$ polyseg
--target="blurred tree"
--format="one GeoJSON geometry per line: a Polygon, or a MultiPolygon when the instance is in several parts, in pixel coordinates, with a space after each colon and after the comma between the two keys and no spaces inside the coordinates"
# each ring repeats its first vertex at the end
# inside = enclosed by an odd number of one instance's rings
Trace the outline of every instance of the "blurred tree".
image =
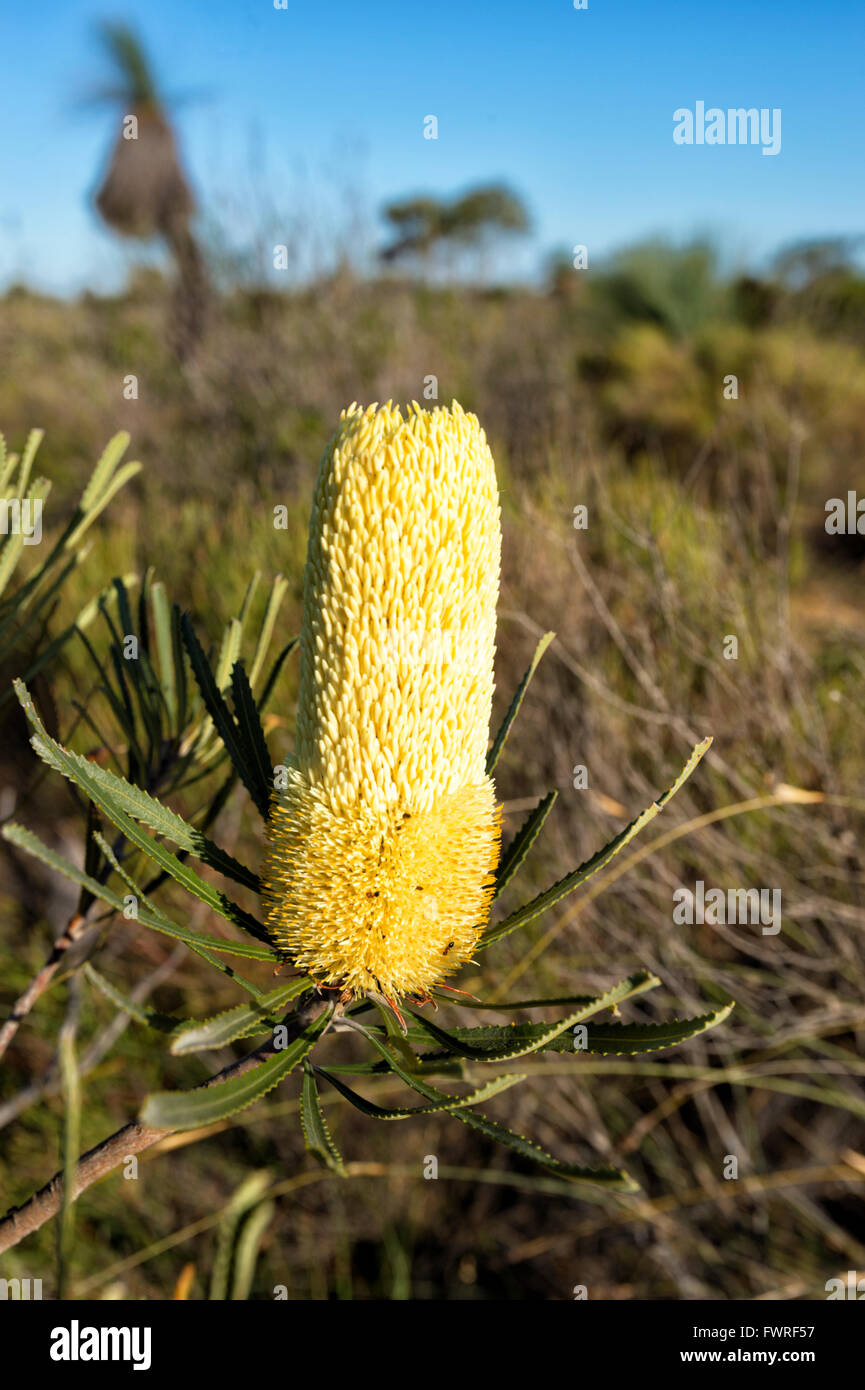
{"type": "Polygon", "coordinates": [[[799,289],[822,277],[850,271],[854,254],[864,238],[839,236],[819,239],[800,240],[782,248],[775,258],[774,270],[783,281],[794,289],[799,289]]]}
{"type": "Polygon", "coordinates": [[[705,322],[725,316],[729,309],[729,289],[720,277],[717,251],[709,242],[699,239],[680,247],[656,238],[628,248],[615,255],[593,282],[595,297],[618,318],[655,324],[674,336],[686,336],[705,322]]]}
{"type": "Polygon", "coordinates": [[[114,72],[111,83],[96,90],[96,96],[119,107],[123,113],[122,128],[113,147],[106,172],[95,196],[95,205],[106,224],[120,235],[145,239],[161,236],[171,251],[177,273],[172,332],[179,357],[186,357],[202,335],[208,294],[208,284],[201,250],[191,228],[196,203],[179,158],[176,140],[156,84],[153,71],[140,40],[128,26],[118,23],[103,23],[98,31],[114,72]]]}
{"type": "Polygon", "coordinates": [[[426,260],[434,251],[445,245],[477,249],[502,234],[527,232],[530,224],[525,206],[516,194],[503,185],[491,185],[472,190],[450,201],[443,201],[430,196],[420,196],[385,206],[384,215],[393,228],[396,239],[380,251],[380,258],[387,263],[416,256],[426,260]]]}

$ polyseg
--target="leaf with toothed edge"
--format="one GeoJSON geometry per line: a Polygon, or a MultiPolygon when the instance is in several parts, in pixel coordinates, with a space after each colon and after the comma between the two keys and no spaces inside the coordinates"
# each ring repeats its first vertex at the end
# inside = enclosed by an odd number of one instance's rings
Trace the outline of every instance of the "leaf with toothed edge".
{"type": "Polygon", "coordinates": [[[331,1135],[319,1101],[314,1069],[308,1058],[305,1058],[301,1102],[301,1123],[307,1149],[327,1167],[342,1177],[346,1175],[343,1158],[331,1135]]]}
{"type": "MultiPolygon", "coordinates": [[[[492,1139],[509,1147],[523,1157],[572,1182],[603,1186],[608,1189],[633,1193],[640,1189],[625,1171],[611,1167],[595,1169],[579,1165],[566,1164],[556,1159],[531,1141],[511,1131],[473,1110],[465,1109],[451,1109],[446,1112],[492,1139]]],[[[432,1102],[442,1095],[418,1076],[407,1072],[398,1065],[384,1044],[371,1033],[366,1033],[369,1039],[398,1075],[414,1090],[432,1102]]],[[[332,1075],[329,1080],[342,1091],[343,1087],[332,1075]]]]}
{"type": "Polygon", "coordinates": [[[68,750],[48,735],[36,711],[29,693],[21,682],[17,680],[14,687],[24,710],[37,732],[31,739],[32,746],[45,762],[77,785],[123,834],[129,841],[146,854],[162,869],[220,915],[263,942],[270,940],[266,930],[252,915],[204,880],[195,871],[139,826],[123,808],[126,791],[132,788],[115,774],[68,750]]]}
{"type": "MultiPolygon", "coordinates": [[[[507,1055],[513,1055],[513,1047],[526,1045],[527,1051],[550,1052],[578,1055],[582,1051],[610,1055],[632,1055],[672,1048],[716,1026],[728,1017],[735,1005],[731,1003],[722,1008],[698,1017],[654,1023],[625,1023],[585,1024],[585,1044],[576,1049],[569,1030],[564,1030],[550,1040],[548,1036],[549,1026],[541,1023],[521,1023],[508,1026],[490,1025],[450,1029],[447,1036],[465,1045],[487,1052],[486,1059],[476,1055],[475,1060],[507,1060],[507,1056],[500,1056],[497,1049],[507,1049],[507,1055]]],[[[419,1027],[416,1023],[408,1029],[407,1041],[417,1045],[442,1041],[440,1029],[434,1032],[425,1019],[419,1027]]],[[[429,1061],[433,1054],[424,1054],[429,1061]]]]}
{"type": "Polygon", "coordinates": [[[149,1127],[174,1131],[195,1128],[211,1124],[229,1117],[260,1099],[282,1081],[310,1051],[329,1025],[333,1011],[331,1006],[283,1049],[237,1077],[190,1091],[158,1092],[146,1098],[140,1112],[140,1122],[149,1127]]]}
{"type": "Polygon", "coordinates": [[[689,759],[672,785],[656,800],[600,851],[528,903],[519,908],[500,923],[485,930],[475,949],[488,947],[531,921],[561,900],[608,863],[648,824],[654,819],[689,777],[712,743],[711,736],[695,746],[689,759]]]}
{"type": "MultiPolygon", "coordinates": [[[[136,920],[141,924],[163,933],[187,945],[250,992],[257,995],[260,991],[224,963],[214,958],[211,953],[215,951],[246,958],[273,962],[278,958],[274,950],[246,942],[234,942],[208,936],[174,922],[159,910],[147,907],[142,898],[138,906],[136,920]]],[[[112,907],[117,912],[123,912],[126,905],[120,895],[81,870],[45,845],[31,831],[14,823],[8,823],[2,827],[2,837],[34,856],[112,907]]]]}
{"type": "Polygon", "coordinates": [[[554,790],[547,794],[531,812],[507,847],[498,868],[493,896],[497,898],[522,864],[539,834],[552,807],[557,799],[558,793],[554,790]]]}
{"type": "Polygon", "coordinates": [[[418,1115],[454,1111],[480,1103],[524,1080],[525,1074],[509,1074],[498,1077],[463,1096],[448,1095],[439,1091],[433,1092],[438,1098],[427,1105],[402,1108],[383,1108],[367,1100],[349,1087],[326,1069],[317,1068],[317,1073],[323,1077],[353,1105],[368,1117],[386,1121],[393,1121],[411,1118],[418,1115]]]}
{"type": "Polygon", "coordinates": [[[659,986],[661,981],[649,972],[637,973],[579,1007],[564,1018],[552,1024],[530,1025],[519,1025],[519,1030],[507,1027],[497,1030],[501,1038],[500,1046],[479,1046],[462,1038],[455,1032],[448,1032],[411,1010],[411,1016],[430,1038],[456,1055],[480,1062],[505,1061],[540,1050],[577,1024],[597,1013],[635,995],[659,986]]]}
{"type": "Polygon", "coordinates": [[[486,759],[486,772],[488,776],[494,771],[510,731],[519,711],[528,686],[548,646],[555,636],[555,632],[546,632],[539,641],[532,659],[519,685],[486,759]]]}
{"type": "Polygon", "coordinates": [[[519,1155],[572,1182],[601,1186],[611,1190],[634,1194],[640,1190],[639,1185],[623,1170],[612,1167],[604,1168],[594,1168],[565,1163],[557,1159],[526,1138],[509,1130],[484,1116],[472,1111],[454,1116],[489,1138],[510,1148],[519,1155]]]}
{"type": "Polygon", "coordinates": [[[193,1020],[179,1031],[171,1045],[171,1052],[177,1056],[191,1052],[219,1048],[254,1034],[270,1032],[280,1021],[272,1016],[275,1011],[312,987],[312,981],[306,976],[290,981],[258,998],[252,1003],[236,1006],[201,1021],[193,1020]]]}

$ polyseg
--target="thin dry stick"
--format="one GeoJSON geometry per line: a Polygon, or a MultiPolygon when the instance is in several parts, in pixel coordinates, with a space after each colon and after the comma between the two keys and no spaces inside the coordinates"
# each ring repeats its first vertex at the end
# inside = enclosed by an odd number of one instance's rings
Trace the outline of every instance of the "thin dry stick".
{"type": "Polygon", "coordinates": [[[75,913],[62,934],[55,942],[48,959],[16,1002],[9,1017],[0,1029],[0,1058],[4,1054],[22,1022],[51,983],[62,963],[68,950],[79,942],[89,929],[95,929],[87,914],[75,913]]]}
{"type": "MultiPolygon", "coordinates": [[[[30,1106],[59,1088],[56,1055],[43,1075],[0,1106],[0,1129],[4,1128],[30,1106]]],[[[132,1015],[121,1009],[102,1032],[88,1047],[80,1058],[79,1073],[82,1079],[93,1070],[115,1043],[128,1025],[132,1015]]],[[[186,954],[187,947],[180,943],[172,953],[148,976],[131,991],[130,998],[133,1003],[140,1004],[161,984],[169,977],[186,954]]]]}
{"type": "MultiPolygon", "coordinates": [[[[148,1127],[134,1120],[83,1155],[76,1166],[73,1201],[85,1190],[118,1167],[125,1159],[141,1152],[173,1131],[148,1127]]],[[[61,1209],[63,1198],[63,1174],[61,1170],[41,1189],[19,1208],[13,1208],[0,1222],[0,1254],[38,1229],[61,1209]]],[[[264,1044],[202,1083],[200,1089],[240,1076],[277,1051],[271,1037],[264,1044]]],[[[286,1021],[289,1026],[289,1039],[296,1037],[323,1012],[333,1005],[316,993],[293,1012],[286,1021]]]]}

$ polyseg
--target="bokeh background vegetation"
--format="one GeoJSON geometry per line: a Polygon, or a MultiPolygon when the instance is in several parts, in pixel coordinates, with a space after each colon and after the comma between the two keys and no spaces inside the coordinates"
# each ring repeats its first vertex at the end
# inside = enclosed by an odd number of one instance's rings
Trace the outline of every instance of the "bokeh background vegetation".
{"type": "MultiPolygon", "coordinates": [[[[70,578],[47,631],[59,630],[110,577],[151,567],[212,641],[239,607],[253,570],[289,579],[279,637],[297,631],[306,527],[317,460],[345,404],[423,398],[428,379],[478,415],[492,443],[502,490],[504,552],[497,674],[499,717],[543,630],[559,634],[539,670],[497,775],[509,833],[539,796],[556,787],[559,798],[519,893],[526,898],[586,858],[670,782],[696,739],[711,732],[715,746],[661,819],[594,887],[498,947],[460,982],[489,999],[594,991],[645,965],[664,982],[631,1016],[687,1016],[734,997],[738,1007],[724,1026],[670,1053],[636,1059],[545,1057],[529,1062],[530,1081],[489,1110],[567,1159],[624,1163],[643,1186],[639,1197],[596,1195],[538,1175],[445,1118],[375,1127],[334,1099],[327,1114],[347,1158],[368,1165],[345,1182],[314,1167],[298,1130],[297,1080],[213,1132],[177,1138],[142,1156],[138,1181],[112,1176],[80,1200],[70,1295],[128,1298],[206,1297],[232,1229],[231,1197],[252,1171],[278,1187],[246,1292],[267,1299],[282,1284],[291,1298],[560,1299],[585,1284],[591,1298],[824,1298],[826,1279],[865,1266],[863,1084],[865,878],[862,857],[865,536],[826,533],[826,501],[862,486],[865,448],[865,283],[849,243],[824,241],[788,248],[758,274],[729,271],[710,242],[645,242],[584,271],[557,257],[532,287],[496,283],[481,272],[480,245],[520,231],[517,194],[493,187],[468,238],[452,237],[460,206],[399,208],[391,229],[409,244],[363,275],[348,261],[301,285],[264,272],[260,255],[226,261],[217,212],[162,233],[180,257],[133,269],[123,292],[55,300],[18,284],[0,299],[0,425],[15,448],[34,424],[47,430],[39,464],[54,480],[45,528],[58,528],[109,435],[126,428],[144,468],[95,527],[88,561],[70,578]],[[765,937],[756,926],[673,926],[673,891],[700,878],[710,887],[781,889],[784,931],[765,937]],[[200,318],[178,289],[188,256],[200,318]],[[422,1177],[428,1154],[440,1161],[438,1181],[422,1177]],[[724,1179],[726,1156],[738,1157],[739,1179],[724,1179]],[[723,657],[728,636],[738,638],[738,660],[723,657]],[[577,505],[588,507],[587,528],[572,525],[577,505]],[[287,507],[287,529],[274,528],[275,507],[287,507]],[[789,788],[823,794],[804,805],[789,788]]],[[[84,1079],[83,1147],[96,1143],[133,1115],[146,1092],[203,1078],[199,1060],[176,1059],[81,980],[52,987],[19,1031],[0,1077],[0,1178],[5,1206],[26,1199],[60,1164],[56,1038],[74,987],[84,1079]]],[[[237,1000],[200,962],[131,922],[116,922],[99,950],[100,970],[165,1013],[211,1014],[237,1000]]],[[[1,1011],[7,1012],[75,907],[64,883],[5,846],[0,863],[1,1011]]],[[[27,822],[70,857],[80,856],[84,820],[70,788],[37,764],[18,713],[3,709],[0,814],[27,822]]],[[[92,754],[95,738],[74,714],[93,682],[84,646],[73,641],[37,682],[37,702],[65,742],[92,754]]],[[[248,798],[236,791],[220,820],[220,841],[256,863],[262,846],[248,798]]],[[[288,661],[266,724],[275,763],[292,748],[297,668],[288,661]]],[[[51,1225],[3,1258],[1,1274],[54,1278],[51,1225]]],[[[287,240],[262,225],[261,244],[287,240]]]]}

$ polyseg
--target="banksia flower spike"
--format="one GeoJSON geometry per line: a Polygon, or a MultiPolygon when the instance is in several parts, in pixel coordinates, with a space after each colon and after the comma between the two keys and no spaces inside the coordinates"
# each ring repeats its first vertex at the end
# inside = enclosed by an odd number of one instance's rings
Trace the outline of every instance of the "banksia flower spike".
{"type": "Polygon", "coordinates": [[[404,413],[391,404],[345,410],[321,464],[312,511],[304,582],[296,752],[287,771],[287,786],[275,794],[269,822],[263,898],[272,940],[316,981],[357,993],[422,996],[469,959],[489,915],[500,843],[500,823],[492,780],[486,773],[500,561],[500,512],[493,459],[482,428],[457,404],[427,411],[414,404],[404,413]]]}
{"type": "MultiPolygon", "coordinates": [[[[522,1072],[464,1076],[464,1059],[481,1068],[552,1050],[577,1058],[571,1032],[588,1020],[661,985],[659,977],[642,970],[594,995],[511,1001],[511,1008],[568,1007],[558,1019],[447,1030],[414,1008],[407,1026],[397,1001],[407,996],[422,1003],[474,954],[526,927],[604,868],[661,812],[703,758],[712,739],[701,740],[672,784],[600,850],[490,926],[490,903],[514,878],[539,836],[557,793],[543,795],[500,852],[500,813],[491,776],[552,633],[542,636],[488,751],[500,561],[500,512],[493,460],[478,421],[456,404],[428,411],[387,406],[345,411],[321,464],[313,503],[304,580],[296,748],[274,782],[261,714],[293,640],[279,652],[266,679],[260,669],[286,583],[275,580],[248,676],[237,647],[249,601],[227,630],[214,668],[189,619],[153,585],[152,606],[159,669],[132,662],[143,723],[122,724],[129,748],[158,732],[157,748],[196,748],[201,766],[213,757],[211,733],[267,823],[267,850],[261,875],[239,861],[143,786],[63,747],[47,730],[23,681],[14,683],[40,758],[76,785],[89,801],[88,856],[92,823],[102,816],[154,866],[255,941],[228,940],[181,928],[150,900],[99,832],[91,838],[105,862],[83,879],[99,910],[121,908],[120,885],[134,892],[140,925],[182,939],[213,965],[234,976],[215,951],[275,962],[290,957],[299,974],[263,995],[238,975],[253,1000],[171,1029],[173,1054],[210,1051],[271,1028],[273,1016],[289,1005],[279,1031],[211,1079],[218,1084],[152,1093],[139,1113],[146,1130],[193,1130],[229,1117],[264,1096],[302,1064],[301,1121],[308,1150],[337,1174],[348,1172],[318,1100],[321,1081],[368,1117],[390,1121],[443,1112],[565,1180],[635,1191],[625,1171],[558,1159],[478,1110],[481,1105],[524,1079],[522,1072]],[[387,1109],[352,1089],[338,1074],[359,1069],[339,1059],[339,1035],[347,1030],[364,1037],[372,1052],[359,1071],[393,1073],[421,1100],[387,1109]],[[196,858],[232,883],[262,887],[263,922],[200,875],[189,860],[196,858]],[[360,1021],[366,995],[385,1023],[360,1021]],[[430,1084],[436,1075],[457,1076],[458,1093],[430,1084]],[[201,701],[187,698],[192,673],[201,701]],[[403,1027],[396,1041],[391,1014],[403,1027]]],[[[719,1024],[734,1006],[730,1003],[695,1017],[656,1023],[619,1020],[581,1029],[587,1050],[628,1055],[677,1045],[719,1024]]],[[[2,837],[82,884],[82,874],[25,828],[6,822],[2,837]]],[[[190,768],[187,752],[180,759],[159,774],[175,788],[190,768]]],[[[115,581],[123,632],[132,630],[126,590],[115,581]]],[[[217,815],[231,778],[217,788],[203,824],[217,815]]],[[[121,995],[93,968],[92,977],[116,1004],[121,995]]],[[[475,1000],[475,1007],[500,1013],[506,1005],[475,1000]]],[[[6,1221],[6,1238],[17,1229],[19,1211],[6,1221]]],[[[148,772],[130,757],[131,778],[148,772]]]]}

